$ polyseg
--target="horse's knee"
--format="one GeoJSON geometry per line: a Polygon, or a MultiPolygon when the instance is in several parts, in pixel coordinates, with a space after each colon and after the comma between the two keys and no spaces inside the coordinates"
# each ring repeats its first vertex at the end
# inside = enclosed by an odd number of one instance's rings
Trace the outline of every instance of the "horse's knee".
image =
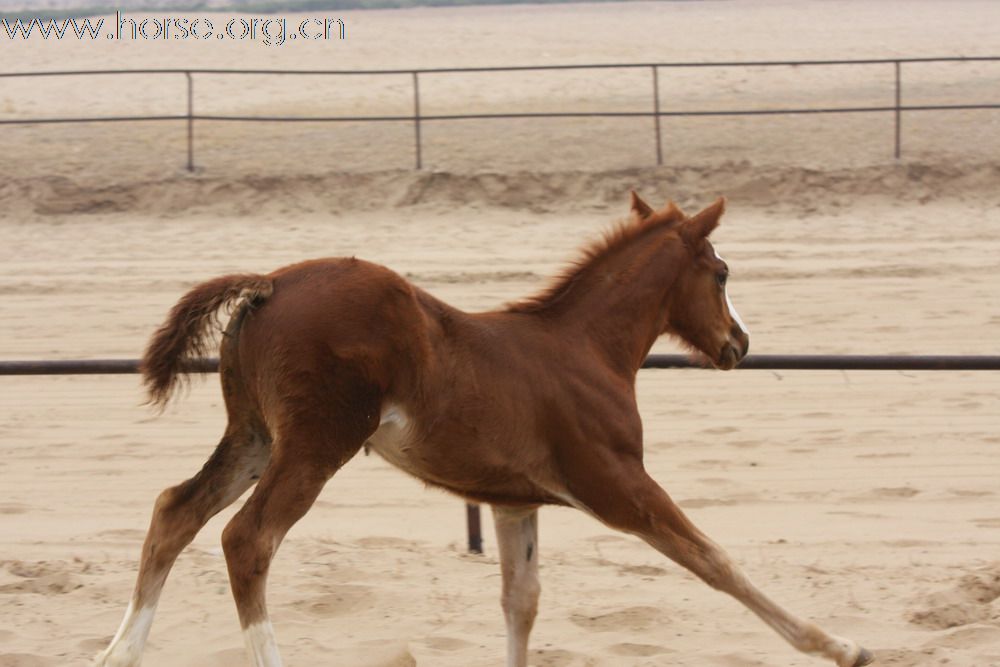
{"type": "Polygon", "coordinates": [[[537,577],[524,577],[508,586],[504,590],[501,597],[501,606],[506,616],[531,624],[536,618],[541,588],[537,577]]]}
{"type": "Polygon", "coordinates": [[[699,552],[697,569],[692,568],[699,577],[712,588],[727,593],[735,595],[746,589],[747,580],[741,569],[736,565],[726,553],[716,546],[712,545],[707,547],[702,546],[698,547],[699,552]]]}

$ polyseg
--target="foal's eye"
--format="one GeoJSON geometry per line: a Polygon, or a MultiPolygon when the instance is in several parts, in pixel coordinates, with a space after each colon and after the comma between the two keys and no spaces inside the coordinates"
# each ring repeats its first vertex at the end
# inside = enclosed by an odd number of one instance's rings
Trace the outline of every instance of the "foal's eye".
{"type": "Polygon", "coordinates": [[[716,283],[721,287],[725,287],[727,281],[728,275],[727,273],[720,273],[716,274],[716,283]]]}

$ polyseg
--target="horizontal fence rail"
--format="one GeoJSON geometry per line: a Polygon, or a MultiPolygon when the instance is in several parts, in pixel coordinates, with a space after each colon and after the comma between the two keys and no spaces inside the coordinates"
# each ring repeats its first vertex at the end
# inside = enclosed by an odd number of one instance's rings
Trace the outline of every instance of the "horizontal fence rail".
{"type": "Polygon", "coordinates": [[[903,105],[902,69],[904,65],[915,66],[932,63],[1000,62],[1000,56],[975,56],[970,57],[941,57],[766,61],[669,62],[570,64],[562,65],[333,70],[225,69],[216,68],[162,69],[70,70],[29,72],[0,72],[0,78],[99,76],[112,75],[183,75],[187,82],[187,113],[170,115],[75,117],[0,119],[0,126],[82,123],[147,122],[185,121],[187,125],[188,169],[194,171],[194,122],[317,122],[326,123],[349,122],[404,122],[413,124],[415,169],[423,168],[421,123],[503,119],[610,118],[653,118],[657,165],[663,165],[663,154],[660,119],[665,117],[760,116],[817,114],[894,113],[894,157],[900,159],[902,147],[902,114],[912,112],[1000,109],[1000,103],[903,105]],[[893,104],[870,106],[698,110],[682,111],[661,108],[660,91],[660,70],[695,68],[804,67],[829,67],[833,66],[893,66],[893,104]],[[610,69],[626,70],[645,69],[651,73],[652,96],[650,109],[633,111],[489,113],[421,114],[420,78],[452,74],[610,69]],[[195,114],[194,79],[195,75],[368,76],[405,76],[410,78],[413,94],[412,114],[353,116],[296,116],[195,114]]]}
{"type": "MultiPolygon", "coordinates": [[[[752,370],[828,370],[935,371],[1000,371],[1000,355],[817,355],[761,354],[747,356],[735,369],[752,370]]],[[[0,361],[0,376],[75,375],[102,375],[133,374],[139,372],[140,359],[96,359],[92,360],[44,360],[0,361]]],[[[684,355],[664,354],[648,355],[642,367],[647,369],[706,368],[706,366],[684,355]]],[[[190,360],[184,367],[184,372],[201,373],[213,373],[218,371],[218,358],[190,360]]]]}

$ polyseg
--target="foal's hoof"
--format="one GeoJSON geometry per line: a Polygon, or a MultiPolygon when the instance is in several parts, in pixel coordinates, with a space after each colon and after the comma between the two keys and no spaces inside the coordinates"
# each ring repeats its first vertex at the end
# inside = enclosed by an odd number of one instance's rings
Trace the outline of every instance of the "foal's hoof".
{"type": "Polygon", "coordinates": [[[862,647],[858,656],[852,667],[862,667],[869,664],[873,663],[875,659],[874,655],[870,652],[862,647]]]}

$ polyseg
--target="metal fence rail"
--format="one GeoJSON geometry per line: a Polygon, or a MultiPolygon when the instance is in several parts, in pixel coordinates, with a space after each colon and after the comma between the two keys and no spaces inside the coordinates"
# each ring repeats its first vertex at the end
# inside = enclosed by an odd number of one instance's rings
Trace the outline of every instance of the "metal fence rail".
{"type": "Polygon", "coordinates": [[[30,72],[0,72],[0,78],[126,75],[184,75],[187,83],[187,113],[182,115],[76,117],[9,119],[0,119],[0,125],[40,125],[47,124],[186,121],[187,130],[187,169],[194,171],[194,123],[199,122],[402,122],[413,124],[415,169],[423,168],[421,124],[425,122],[454,122],[466,120],[564,118],[652,118],[655,137],[657,166],[664,164],[660,120],[665,117],[794,115],[817,114],[894,113],[894,157],[900,159],[902,149],[902,112],[1000,109],[1000,103],[920,105],[904,105],[902,93],[902,65],[916,66],[932,63],[1000,62],[1000,56],[977,56],[972,57],[938,57],[822,60],[613,63],[525,66],[333,70],[217,69],[208,68],[164,69],[67,70],[30,72]],[[890,105],[825,107],[673,111],[660,109],[660,70],[692,68],[891,66],[894,73],[894,103],[890,105]],[[420,78],[443,74],[608,69],[649,69],[651,77],[652,97],[649,110],[618,112],[582,112],[564,111],[515,113],[421,114],[420,78]],[[409,115],[348,116],[257,116],[195,114],[194,79],[195,75],[367,76],[406,76],[410,77],[413,94],[413,112],[409,115]]]}
{"type": "MultiPolygon", "coordinates": [[[[935,371],[1000,371],[1000,356],[986,355],[817,355],[761,354],[747,356],[736,369],[747,370],[826,370],[935,371]]],[[[136,359],[96,359],[92,360],[44,360],[0,361],[0,376],[75,375],[102,375],[133,374],[139,372],[140,361],[136,359]]],[[[648,369],[692,368],[706,368],[685,355],[654,354],[648,356],[642,367],[648,369]]],[[[218,358],[206,358],[189,361],[185,368],[185,372],[202,373],[218,372],[218,358]]]]}

